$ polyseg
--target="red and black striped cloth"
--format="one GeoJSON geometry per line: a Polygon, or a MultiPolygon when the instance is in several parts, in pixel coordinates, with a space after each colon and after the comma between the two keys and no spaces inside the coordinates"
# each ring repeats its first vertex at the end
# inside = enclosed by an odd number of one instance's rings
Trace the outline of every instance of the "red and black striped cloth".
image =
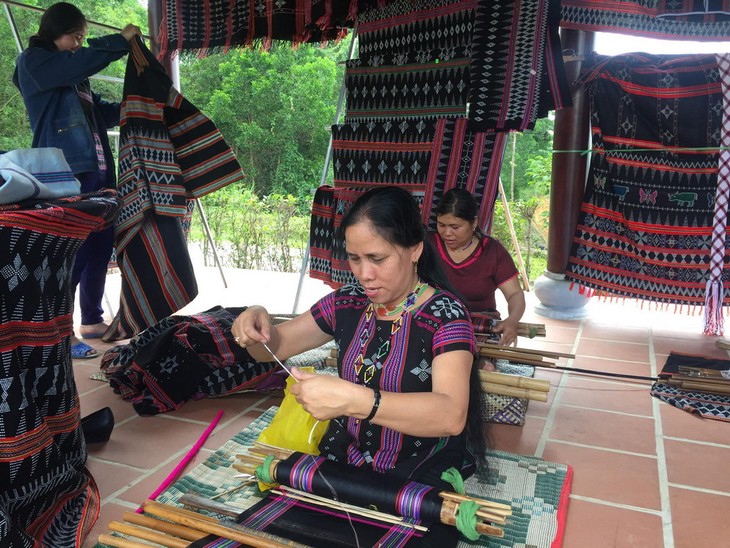
{"type": "Polygon", "coordinates": [[[683,305],[704,305],[711,294],[708,282],[717,281],[720,287],[711,315],[730,302],[726,228],[714,231],[718,190],[727,185],[727,171],[721,180],[718,175],[723,118],[723,107],[729,99],[715,55],[662,56],[636,53],[607,58],[599,57],[582,79],[588,85],[592,106],[593,152],[588,184],[566,273],[567,279],[601,291],[645,300],[683,305]],[[710,259],[713,241],[719,242],[722,258],[713,278],[710,259]]]}
{"type": "Polygon", "coordinates": [[[115,229],[116,256],[122,279],[120,309],[102,339],[108,341],[132,337],[190,302],[197,294],[197,285],[187,249],[186,236],[183,226],[190,213],[189,201],[243,179],[241,166],[213,123],[174,89],[164,69],[138,39],[129,57],[125,77],[121,121],[118,190],[123,203],[115,229]]]}
{"type": "Polygon", "coordinates": [[[79,396],[76,388],[69,342],[73,331],[73,292],[70,286],[71,273],[76,254],[90,232],[101,230],[113,224],[121,202],[112,189],[95,193],[52,200],[27,200],[16,204],[0,206],[0,312],[0,359],[3,369],[0,386],[0,546],[25,547],[45,546],[62,547],[80,546],[98,518],[100,507],[100,496],[93,479],[85,468],[87,452],[80,424],[79,396]]]}

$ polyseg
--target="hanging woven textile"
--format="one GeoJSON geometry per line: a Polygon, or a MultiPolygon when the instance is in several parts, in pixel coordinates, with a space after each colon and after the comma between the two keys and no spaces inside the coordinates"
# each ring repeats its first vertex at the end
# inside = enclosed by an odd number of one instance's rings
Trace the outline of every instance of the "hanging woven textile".
{"type": "Polygon", "coordinates": [[[189,200],[198,198],[244,178],[239,163],[213,123],[171,87],[171,79],[140,40],[134,42],[125,73],[124,98],[122,105],[118,190],[124,202],[115,229],[116,258],[122,277],[120,309],[103,337],[106,341],[130,338],[189,303],[197,294],[197,285],[188,253],[183,224],[190,213],[189,200]]]}
{"type": "MultiPolygon", "coordinates": [[[[594,144],[588,184],[566,273],[567,278],[585,286],[611,293],[657,302],[704,306],[709,295],[710,253],[713,241],[719,242],[722,255],[726,253],[725,230],[713,231],[719,183],[718,168],[724,98],[716,57],[709,55],[665,56],[636,53],[609,58],[601,57],[582,78],[590,90],[594,144]]],[[[729,275],[724,258],[715,274],[726,284],[729,275]]],[[[720,305],[730,303],[728,289],[715,300],[720,305]]]]}
{"type": "Polygon", "coordinates": [[[570,92],[563,62],[563,54],[559,36],[560,0],[479,0],[476,12],[472,46],[471,69],[471,87],[469,93],[469,128],[476,130],[532,130],[537,119],[546,117],[550,110],[571,106],[570,92]]]}
{"type": "Polygon", "coordinates": [[[73,292],[69,286],[72,268],[77,252],[90,233],[110,227],[121,203],[114,190],[106,190],[95,193],[52,200],[27,200],[16,204],[0,206],[0,246],[3,250],[0,262],[0,355],[3,366],[0,393],[0,547],[81,546],[99,516],[100,498],[97,486],[85,467],[87,452],[80,421],[79,396],[76,386],[70,349],[73,330],[73,292]]]}
{"type": "Polygon", "coordinates": [[[363,58],[372,58],[390,53],[420,50],[436,50],[471,45],[476,0],[393,0],[370,10],[363,10],[358,17],[359,56],[363,58]]]}
{"type": "Polygon", "coordinates": [[[727,1],[709,2],[702,0],[687,0],[680,2],[668,2],[656,0],[620,0],[608,3],[601,0],[562,0],[560,27],[587,31],[612,32],[662,39],[678,39],[702,41],[717,41],[730,40],[730,8],[727,1]]]}

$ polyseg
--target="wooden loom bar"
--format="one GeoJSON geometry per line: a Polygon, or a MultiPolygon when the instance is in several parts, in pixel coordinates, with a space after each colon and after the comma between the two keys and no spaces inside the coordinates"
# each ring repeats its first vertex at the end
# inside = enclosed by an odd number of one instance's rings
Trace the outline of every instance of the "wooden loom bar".
{"type": "Polygon", "coordinates": [[[501,345],[494,343],[477,343],[477,347],[481,350],[483,348],[490,348],[502,350],[508,352],[518,352],[524,354],[529,354],[557,359],[562,358],[575,359],[575,354],[548,351],[532,349],[501,345]]]}
{"type": "Polygon", "coordinates": [[[107,534],[100,534],[98,538],[98,542],[116,548],[150,548],[150,544],[133,541],[132,540],[107,534]]]}
{"type": "Polygon", "coordinates": [[[143,515],[132,512],[126,512],[123,516],[124,521],[130,523],[143,526],[152,529],[173,535],[187,540],[194,541],[204,538],[207,534],[200,531],[165,521],[159,520],[143,515]]]}

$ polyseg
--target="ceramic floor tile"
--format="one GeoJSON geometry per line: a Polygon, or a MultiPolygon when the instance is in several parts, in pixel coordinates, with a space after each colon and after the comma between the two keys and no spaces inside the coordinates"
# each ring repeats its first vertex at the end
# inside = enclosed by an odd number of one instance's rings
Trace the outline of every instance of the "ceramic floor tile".
{"type": "Polygon", "coordinates": [[[589,339],[582,337],[575,352],[576,356],[593,357],[633,362],[648,363],[649,357],[649,345],[645,342],[638,343],[632,342],[609,341],[600,339],[589,339]]]}
{"type": "Polygon", "coordinates": [[[100,492],[102,501],[106,500],[120,490],[126,490],[139,481],[142,473],[140,469],[135,468],[112,462],[103,461],[92,456],[87,461],[86,465],[96,482],[100,492]]]}
{"type": "MultiPolygon", "coordinates": [[[[644,362],[629,361],[600,357],[577,354],[570,367],[592,371],[644,376],[651,376],[652,371],[648,361],[644,362]]],[[[571,373],[579,377],[580,373],[571,373]]]]}
{"type": "Polygon", "coordinates": [[[652,413],[652,398],[649,392],[651,386],[646,382],[634,382],[609,380],[597,377],[592,378],[569,376],[562,389],[560,404],[615,411],[651,417],[652,413]]]}
{"type": "Polygon", "coordinates": [[[102,506],[100,515],[98,520],[91,532],[83,544],[82,548],[94,548],[100,534],[109,534],[109,523],[113,521],[123,521],[124,514],[128,512],[134,512],[134,509],[117,503],[107,503],[102,506]]]}
{"type": "Polygon", "coordinates": [[[569,504],[568,517],[566,524],[566,533],[562,548],[664,548],[661,516],[581,500],[571,499],[569,504]]]}
{"type": "Polygon", "coordinates": [[[584,409],[561,407],[556,414],[550,438],[586,445],[609,448],[642,454],[653,455],[657,451],[654,439],[654,424],[652,419],[584,409]]]}
{"type": "MultiPolygon", "coordinates": [[[[543,337],[535,337],[534,339],[537,343],[542,341],[556,343],[573,344],[579,331],[578,326],[564,326],[552,325],[545,328],[546,335],[543,337]]],[[[524,339],[520,338],[520,342],[524,339]]]]}
{"type": "MultiPolygon", "coordinates": [[[[702,488],[725,492],[730,496],[730,477],[727,473],[730,454],[730,446],[718,447],[704,444],[669,440],[664,440],[664,446],[666,455],[668,479],[670,483],[702,488]]],[[[730,509],[730,497],[727,502],[730,509]]]]}
{"type": "Polygon", "coordinates": [[[663,434],[669,437],[728,445],[730,451],[730,433],[728,429],[728,422],[703,418],[695,414],[687,412],[662,401],[659,405],[663,434]]]}
{"type": "Polygon", "coordinates": [[[704,339],[681,339],[673,337],[668,338],[660,337],[653,337],[654,352],[658,354],[668,354],[672,352],[701,356],[712,358],[727,359],[728,356],[726,351],[715,347],[715,339],[705,336],[704,339]]]}
{"type": "Polygon", "coordinates": [[[610,324],[601,323],[588,320],[583,326],[581,332],[581,340],[590,339],[596,340],[613,341],[628,343],[646,343],[648,337],[649,329],[645,327],[638,328],[624,328],[610,324]]]}
{"type": "Polygon", "coordinates": [[[727,518],[727,511],[730,506],[730,499],[726,496],[721,496],[672,487],[669,487],[669,494],[672,513],[672,524],[675,548],[695,548],[699,546],[716,547],[727,547],[730,538],[730,522],[727,518]]]}
{"type": "Polygon", "coordinates": [[[521,426],[500,424],[489,424],[489,430],[494,448],[503,451],[525,455],[534,455],[545,425],[545,421],[538,418],[526,418],[525,424],[521,426]]]}
{"type": "Polygon", "coordinates": [[[573,468],[573,480],[571,494],[642,508],[661,510],[657,462],[656,458],[622,454],[606,450],[580,447],[554,442],[548,442],[542,456],[545,460],[570,464],[573,468]]]}

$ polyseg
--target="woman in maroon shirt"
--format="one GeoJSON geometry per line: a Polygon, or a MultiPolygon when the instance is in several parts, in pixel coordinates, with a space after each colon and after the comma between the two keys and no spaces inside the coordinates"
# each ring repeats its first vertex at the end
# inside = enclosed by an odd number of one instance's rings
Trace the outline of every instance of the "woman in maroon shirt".
{"type": "Polygon", "coordinates": [[[477,226],[478,206],[473,196],[466,190],[455,188],[445,193],[436,209],[437,233],[430,235],[451,284],[459,293],[470,312],[496,311],[495,291],[499,289],[506,299],[508,316],[493,330],[501,334],[500,345],[514,345],[517,339],[517,325],[525,310],[525,298],[519,282],[518,271],[509,253],[499,241],[483,234],[477,226]]]}

